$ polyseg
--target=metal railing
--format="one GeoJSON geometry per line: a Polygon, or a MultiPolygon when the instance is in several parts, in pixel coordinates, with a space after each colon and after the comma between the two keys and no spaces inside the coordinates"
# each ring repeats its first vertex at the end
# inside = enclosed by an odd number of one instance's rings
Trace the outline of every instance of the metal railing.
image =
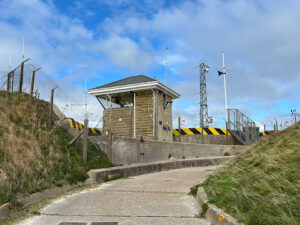
{"type": "Polygon", "coordinates": [[[228,129],[230,132],[241,144],[245,145],[249,145],[257,142],[259,134],[257,134],[257,130],[255,122],[253,121],[247,116],[237,109],[227,109],[228,117],[228,129]]]}

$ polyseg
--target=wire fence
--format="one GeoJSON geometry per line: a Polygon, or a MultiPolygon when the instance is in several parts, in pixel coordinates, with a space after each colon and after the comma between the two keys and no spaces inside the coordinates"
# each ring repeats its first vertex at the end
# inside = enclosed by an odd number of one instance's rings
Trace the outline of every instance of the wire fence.
{"type": "MultiPolygon", "coordinates": [[[[78,86],[73,86],[62,82],[58,82],[48,75],[37,65],[29,61],[28,63],[24,63],[23,73],[22,92],[30,94],[31,90],[33,71],[36,71],[34,82],[33,95],[42,100],[50,101],[51,94],[51,90],[55,88],[53,102],[65,116],[73,119],[82,123],[87,116],[89,120],[89,127],[98,128],[102,128],[102,118],[101,114],[102,110],[94,96],[89,95],[85,90],[78,86]],[[87,103],[84,99],[88,99],[87,103]],[[87,109],[85,112],[85,104],[87,109]]],[[[13,92],[20,92],[21,71],[22,69],[20,65],[10,72],[4,71],[0,72],[0,90],[3,90],[13,92]]]]}

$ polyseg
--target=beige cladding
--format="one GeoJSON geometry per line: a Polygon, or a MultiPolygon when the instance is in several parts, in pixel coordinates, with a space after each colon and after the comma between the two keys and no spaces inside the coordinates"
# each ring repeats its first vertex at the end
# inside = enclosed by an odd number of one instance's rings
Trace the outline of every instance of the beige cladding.
{"type": "MultiPolygon", "coordinates": [[[[144,139],[149,140],[173,141],[172,126],[172,104],[168,104],[166,108],[164,108],[164,94],[156,89],[155,92],[155,113],[153,113],[153,103],[154,105],[153,90],[137,91],[136,94],[136,138],[140,139],[142,135],[144,139]],[[155,132],[153,132],[153,125],[154,127],[155,132]]],[[[126,108],[116,108],[104,110],[104,132],[111,128],[112,133],[116,135],[121,136],[133,137],[134,121],[134,107],[130,107],[126,108]]],[[[172,99],[168,96],[166,96],[166,100],[170,102],[172,99]]]]}
{"type": "Polygon", "coordinates": [[[104,110],[103,114],[104,116],[104,123],[103,121],[104,127],[104,132],[106,135],[106,131],[110,129],[113,134],[120,136],[125,136],[132,137],[133,127],[132,117],[133,113],[133,107],[129,107],[127,108],[115,108],[104,110]]]}

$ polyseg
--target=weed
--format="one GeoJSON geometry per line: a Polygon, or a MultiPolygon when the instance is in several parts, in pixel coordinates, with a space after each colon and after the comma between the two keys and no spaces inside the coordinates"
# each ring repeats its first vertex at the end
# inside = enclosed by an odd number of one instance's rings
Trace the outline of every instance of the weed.
{"type": "Polygon", "coordinates": [[[202,208],[201,213],[201,217],[205,217],[204,216],[208,209],[208,204],[207,203],[203,203],[201,207],[202,208]]]}
{"type": "Polygon", "coordinates": [[[111,176],[112,177],[106,176],[104,178],[104,182],[108,182],[113,180],[117,180],[118,179],[123,178],[123,174],[118,174],[111,176]]]}

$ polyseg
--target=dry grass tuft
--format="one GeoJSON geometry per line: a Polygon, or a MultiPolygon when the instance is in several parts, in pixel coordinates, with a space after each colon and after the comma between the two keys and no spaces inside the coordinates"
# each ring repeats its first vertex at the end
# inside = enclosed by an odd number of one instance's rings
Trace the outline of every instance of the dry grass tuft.
{"type": "Polygon", "coordinates": [[[13,206],[17,206],[17,197],[20,193],[26,195],[57,185],[61,185],[65,183],[75,183],[79,181],[84,181],[87,177],[86,171],[92,168],[99,168],[112,166],[103,153],[92,146],[89,146],[89,155],[102,155],[98,161],[91,157],[89,163],[85,164],[80,156],[81,146],[79,141],[74,147],[66,148],[72,137],[66,128],[62,127],[55,128],[47,125],[49,106],[47,102],[35,99],[31,100],[27,94],[21,93],[7,93],[0,90],[0,205],[7,202],[11,202],[13,206]]]}

